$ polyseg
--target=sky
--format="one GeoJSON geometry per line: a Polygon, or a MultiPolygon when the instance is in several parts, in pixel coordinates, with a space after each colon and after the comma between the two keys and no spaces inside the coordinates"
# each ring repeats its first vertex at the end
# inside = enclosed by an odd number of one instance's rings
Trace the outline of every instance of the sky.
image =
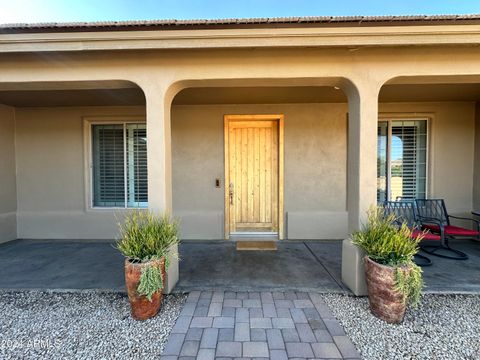
{"type": "Polygon", "coordinates": [[[304,16],[379,15],[432,14],[465,14],[480,13],[480,0],[0,0],[0,23],[96,21],[174,19],[197,19],[271,17],[304,16]]]}

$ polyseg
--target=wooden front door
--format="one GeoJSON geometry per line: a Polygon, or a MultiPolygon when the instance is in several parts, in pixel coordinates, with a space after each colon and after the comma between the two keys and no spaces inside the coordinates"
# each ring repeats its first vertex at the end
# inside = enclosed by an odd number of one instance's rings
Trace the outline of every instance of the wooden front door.
{"type": "Polygon", "coordinates": [[[280,227],[281,199],[280,195],[282,186],[279,174],[283,171],[282,163],[283,153],[280,139],[283,134],[280,130],[283,124],[282,116],[260,115],[225,116],[225,190],[226,238],[233,234],[246,233],[276,233],[280,234],[280,227]]]}

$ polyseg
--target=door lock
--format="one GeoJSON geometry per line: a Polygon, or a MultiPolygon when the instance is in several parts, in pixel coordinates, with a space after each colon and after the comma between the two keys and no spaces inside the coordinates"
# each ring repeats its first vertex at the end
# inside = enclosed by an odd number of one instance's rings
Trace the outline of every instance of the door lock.
{"type": "Polygon", "coordinates": [[[229,191],[230,205],[233,205],[234,189],[234,185],[232,181],[229,185],[229,191]]]}

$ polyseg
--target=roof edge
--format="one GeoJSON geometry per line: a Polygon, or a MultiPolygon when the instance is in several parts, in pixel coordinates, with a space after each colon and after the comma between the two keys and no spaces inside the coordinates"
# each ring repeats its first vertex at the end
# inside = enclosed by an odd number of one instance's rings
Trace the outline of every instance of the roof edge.
{"type": "Polygon", "coordinates": [[[413,25],[480,24],[480,14],[452,15],[419,15],[365,16],[330,16],[255,18],[209,19],[175,20],[176,19],[152,20],[111,21],[97,22],[57,22],[35,23],[20,23],[0,24],[0,33],[34,33],[57,32],[125,31],[146,30],[177,30],[243,28],[305,27],[344,27],[367,26],[406,26],[413,25]]]}

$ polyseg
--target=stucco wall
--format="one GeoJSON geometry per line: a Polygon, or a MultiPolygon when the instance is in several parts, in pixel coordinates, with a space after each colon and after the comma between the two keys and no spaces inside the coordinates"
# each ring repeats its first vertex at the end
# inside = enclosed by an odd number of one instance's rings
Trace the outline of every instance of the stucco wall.
{"type": "Polygon", "coordinates": [[[473,192],[473,209],[480,210],[480,103],[477,101],[475,109],[475,148],[474,169],[473,192]]]}
{"type": "MultiPolygon", "coordinates": [[[[224,204],[223,171],[223,114],[242,114],[281,113],[285,115],[285,198],[286,236],[290,239],[335,239],[347,236],[346,185],[346,137],[347,131],[346,114],[347,104],[283,104],[279,105],[194,105],[174,106],[172,110],[173,201],[174,212],[181,220],[182,237],[192,239],[223,239],[223,210],[224,204]],[[215,188],[214,182],[217,177],[223,180],[221,188],[215,188]]],[[[381,116],[402,116],[431,117],[429,133],[429,197],[444,197],[451,214],[468,215],[472,207],[474,136],[474,104],[469,102],[441,103],[386,103],[379,106],[381,116]]]]}
{"type": "MultiPolygon", "coordinates": [[[[181,229],[183,238],[212,239],[223,239],[223,114],[281,113],[285,115],[285,196],[286,234],[289,239],[312,238],[332,239],[345,237],[347,232],[346,190],[347,104],[280,104],[276,105],[218,105],[174,106],[172,110],[173,188],[173,210],[182,222],[181,229]],[[221,188],[215,188],[214,183],[217,177],[222,180],[221,188]]],[[[141,108],[86,107],[80,108],[16,108],[16,137],[13,136],[14,126],[13,109],[4,107],[0,109],[1,128],[2,165],[7,167],[0,172],[2,184],[9,184],[10,191],[2,191],[0,195],[9,199],[0,202],[0,214],[9,214],[9,224],[14,224],[16,204],[15,185],[14,138],[16,143],[16,153],[18,212],[18,238],[112,239],[116,233],[115,211],[87,209],[85,194],[84,143],[82,116],[144,115],[141,108]]],[[[472,195],[473,188],[475,103],[396,103],[380,105],[381,115],[403,113],[432,114],[430,137],[430,195],[446,198],[450,212],[467,215],[473,206],[472,195]]],[[[11,231],[8,237],[16,237],[11,231]]]]}
{"type": "Polygon", "coordinates": [[[432,118],[429,125],[429,165],[428,196],[434,198],[444,198],[449,212],[460,215],[469,215],[473,205],[472,197],[473,185],[475,102],[446,102],[444,103],[402,103],[380,104],[379,109],[380,114],[384,115],[400,113],[409,114],[414,117],[422,117],[429,114],[432,118]]]}
{"type": "Polygon", "coordinates": [[[17,208],[16,185],[15,152],[15,113],[13,108],[0,105],[0,243],[15,239],[17,235],[16,212],[17,208]]]}
{"type": "Polygon", "coordinates": [[[112,239],[117,231],[117,221],[114,214],[121,215],[122,211],[116,210],[94,210],[88,209],[85,193],[86,186],[85,175],[83,117],[143,115],[144,110],[140,108],[120,107],[78,107],[66,108],[16,108],[17,125],[16,134],[17,162],[18,215],[18,238],[31,238],[102,239],[112,239]]]}
{"type": "Polygon", "coordinates": [[[346,200],[346,139],[347,133],[346,104],[323,104],[240,105],[199,105],[174,106],[172,110],[173,200],[174,213],[181,219],[183,238],[223,239],[224,182],[224,170],[223,115],[228,114],[275,114],[280,113],[285,115],[285,206],[287,237],[291,239],[312,238],[341,238],[346,236],[347,221],[346,200]],[[222,180],[221,188],[215,188],[215,177],[222,180]]]}

